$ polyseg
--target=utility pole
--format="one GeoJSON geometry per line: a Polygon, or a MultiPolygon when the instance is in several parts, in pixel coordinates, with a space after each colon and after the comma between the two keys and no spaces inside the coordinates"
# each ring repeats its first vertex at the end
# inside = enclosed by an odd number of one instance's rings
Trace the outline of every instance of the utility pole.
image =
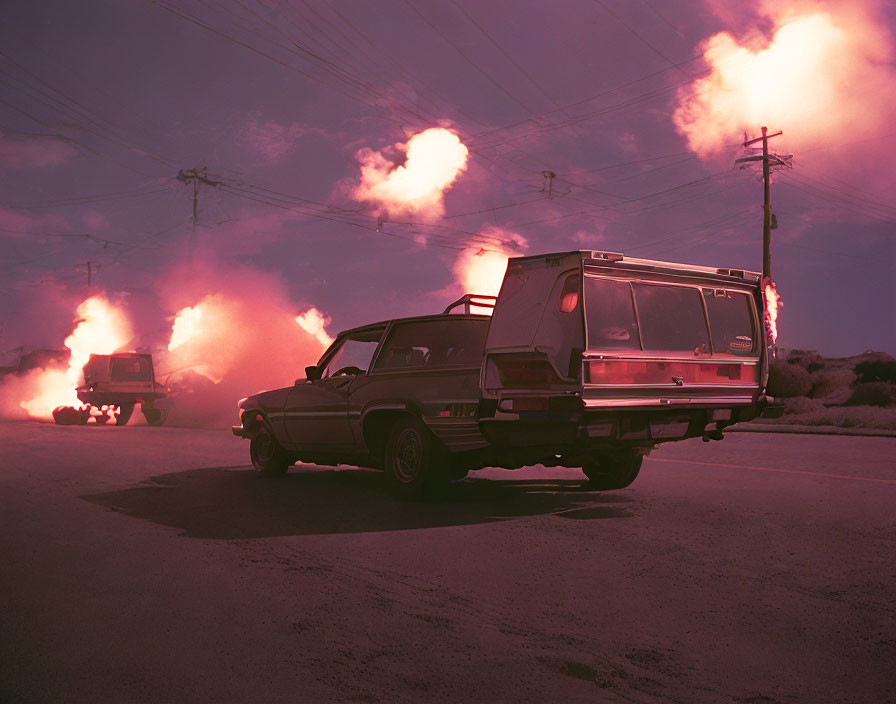
{"type": "Polygon", "coordinates": [[[87,261],[87,279],[88,289],[90,289],[92,284],[92,265],[91,261],[87,261]]]}
{"type": "MultiPolygon", "coordinates": [[[[763,298],[766,302],[766,315],[770,318],[773,329],[775,328],[779,299],[774,284],[771,279],[771,263],[770,250],[771,230],[777,227],[777,223],[771,210],[770,199],[770,166],[791,167],[793,155],[785,155],[769,154],[768,147],[768,140],[782,134],[782,130],[770,135],[766,126],[761,126],[761,132],[762,136],[748,141],[745,133],[743,145],[745,149],[750,149],[755,144],[761,141],[762,145],[762,154],[739,158],[735,160],[735,164],[744,164],[748,162],[762,161],[762,175],[764,190],[763,223],[762,276],[762,284],[763,298]]],[[[773,338],[774,356],[777,360],[777,346],[773,338]]],[[[771,337],[775,338],[777,334],[773,333],[771,337]]]]}
{"type": "Polygon", "coordinates": [[[735,164],[758,161],[762,161],[762,175],[764,187],[763,232],[763,246],[762,269],[763,280],[770,280],[770,236],[773,225],[770,201],[770,166],[791,166],[792,155],[781,156],[774,154],[770,155],[768,151],[768,140],[784,133],[780,131],[768,135],[768,128],[764,126],[761,129],[762,136],[748,141],[745,136],[743,147],[748,149],[758,142],[762,142],[762,155],[749,156],[736,159],[735,164]]]}
{"type": "Polygon", "coordinates": [[[195,233],[198,216],[198,204],[199,188],[200,184],[205,184],[214,187],[220,185],[221,181],[215,181],[208,178],[207,171],[207,167],[194,167],[194,168],[178,171],[177,179],[183,183],[192,185],[192,232],[195,233]]]}

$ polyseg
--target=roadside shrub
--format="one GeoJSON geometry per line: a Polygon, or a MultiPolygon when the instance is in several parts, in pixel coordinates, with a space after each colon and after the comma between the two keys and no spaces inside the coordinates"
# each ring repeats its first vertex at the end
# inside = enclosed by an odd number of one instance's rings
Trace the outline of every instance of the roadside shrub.
{"type": "Polygon", "coordinates": [[[783,398],[801,396],[807,396],[811,388],[810,376],[806,369],[796,364],[773,362],[770,366],[768,389],[768,393],[774,397],[779,397],[783,398]]]}
{"type": "Polygon", "coordinates": [[[824,403],[817,399],[808,398],[804,396],[796,396],[798,397],[788,398],[785,402],[784,414],[789,415],[813,413],[825,410],[824,403]]]}
{"type": "Polygon", "coordinates": [[[854,406],[862,405],[867,406],[876,406],[885,407],[891,405],[896,404],[896,386],[886,382],[868,382],[866,383],[859,383],[855,386],[851,397],[843,405],[854,406]]]}
{"type": "Polygon", "coordinates": [[[855,371],[859,382],[886,382],[892,384],[896,384],[896,361],[868,361],[859,363],[855,367],[855,371]]]}
{"type": "Polygon", "coordinates": [[[803,350],[795,349],[790,351],[787,358],[787,362],[791,364],[795,364],[800,366],[811,372],[817,371],[823,369],[825,365],[824,359],[814,350],[803,350]]]}

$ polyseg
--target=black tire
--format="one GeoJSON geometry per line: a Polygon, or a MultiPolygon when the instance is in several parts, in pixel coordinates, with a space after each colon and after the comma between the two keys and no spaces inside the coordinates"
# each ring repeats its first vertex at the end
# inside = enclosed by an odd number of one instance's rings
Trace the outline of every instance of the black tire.
{"type": "Polygon", "coordinates": [[[643,455],[632,450],[608,454],[604,454],[597,457],[582,467],[583,471],[588,478],[590,488],[597,490],[616,490],[625,488],[632,484],[638,475],[643,461],[643,455]]]}
{"type": "Polygon", "coordinates": [[[283,476],[287,471],[291,463],[287,455],[271,431],[263,425],[251,439],[250,444],[250,456],[253,466],[257,471],[259,476],[266,477],[276,477],[283,476]]]}
{"type": "Polygon", "coordinates": [[[384,467],[388,484],[395,495],[404,499],[418,499],[435,494],[447,484],[449,480],[446,450],[423,424],[415,418],[408,417],[396,421],[390,429],[385,448],[384,459],[384,467]]]}
{"type": "Polygon", "coordinates": [[[132,403],[130,404],[122,404],[119,408],[119,413],[116,417],[116,426],[122,426],[126,425],[132,416],[136,405],[132,403]]]}
{"type": "Polygon", "coordinates": [[[161,426],[167,418],[167,411],[164,409],[159,409],[152,407],[147,408],[145,405],[141,405],[141,411],[148,425],[153,426],[161,426]]]}
{"type": "Polygon", "coordinates": [[[61,425],[83,425],[89,417],[89,412],[79,410],[73,407],[60,406],[55,408],[52,413],[55,423],[61,425]]]}

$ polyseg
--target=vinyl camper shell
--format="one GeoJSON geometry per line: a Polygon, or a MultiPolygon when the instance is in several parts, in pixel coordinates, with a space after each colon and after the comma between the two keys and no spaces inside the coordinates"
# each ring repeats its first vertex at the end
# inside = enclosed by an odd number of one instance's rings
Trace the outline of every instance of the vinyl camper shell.
{"type": "Polygon", "coordinates": [[[612,252],[576,251],[510,259],[489,329],[481,375],[480,428],[504,467],[511,452],[522,465],[538,462],[577,466],[593,454],[621,449],[645,452],[658,443],[689,438],[720,439],[723,427],[776,411],[765,393],[769,362],[759,273],[741,270],[721,269],[631,258],[612,252]]]}

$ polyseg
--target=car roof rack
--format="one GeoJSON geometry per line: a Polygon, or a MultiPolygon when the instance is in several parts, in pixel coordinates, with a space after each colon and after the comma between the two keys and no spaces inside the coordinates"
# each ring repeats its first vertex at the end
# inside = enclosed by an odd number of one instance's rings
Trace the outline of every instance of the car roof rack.
{"type": "Polygon", "coordinates": [[[465,314],[471,314],[471,306],[490,308],[494,309],[497,297],[492,295],[472,294],[466,294],[448,306],[442,314],[449,314],[454,308],[463,305],[465,314]]]}

